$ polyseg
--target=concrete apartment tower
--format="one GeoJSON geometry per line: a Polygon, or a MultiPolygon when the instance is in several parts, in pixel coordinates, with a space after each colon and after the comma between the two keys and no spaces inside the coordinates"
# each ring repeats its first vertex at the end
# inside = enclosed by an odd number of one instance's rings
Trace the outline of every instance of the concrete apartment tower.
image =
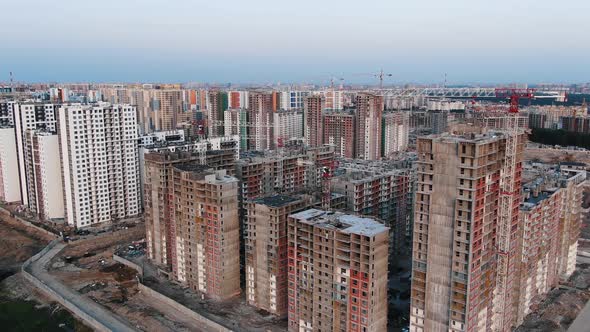
{"type": "Polygon", "coordinates": [[[383,157],[386,159],[390,159],[398,153],[407,150],[409,142],[409,112],[403,112],[389,112],[384,114],[383,119],[383,157]]]}
{"type": "Polygon", "coordinates": [[[304,136],[303,127],[303,120],[304,116],[302,111],[294,109],[292,110],[279,110],[273,114],[273,129],[274,141],[273,143],[275,147],[279,148],[283,147],[292,141],[298,141],[302,140],[304,136]]]}
{"type": "Polygon", "coordinates": [[[360,159],[371,160],[377,160],[381,158],[382,122],[383,111],[384,109],[383,97],[369,93],[359,93],[356,98],[356,142],[355,146],[356,150],[356,157],[360,159]]]}
{"type": "Polygon", "coordinates": [[[412,208],[412,174],[410,169],[395,169],[383,167],[367,168],[362,165],[350,163],[341,168],[344,172],[340,173],[332,179],[332,185],[333,191],[346,197],[346,210],[356,214],[375,217],[382,221],[391,231],[390,249],[392,254],[398,254],[408,249],[405,243],[406,234],[412,208]]]}
{"type": "Polygon", "coordinates": [[[288,331],[387,331],[387,294],[388,228],[375,220],[341,213],[311,209],[290,215],[288,221],[288,272],[289,278],[288,331]]]}
{"type": "Polygon", "coordinates": [[[224,113],[228,108],[228,96],[227,92],[214,90],[208,92],[207,116],[209,125],[208,130],[209,137],[223,136],[225,129],[223,124],[224,118],[224,113]]]}
{"type": "Polygon", "coordinates": [[[522,133],[497,133],[432,136],[418,139],[417,146],[418,156],[417,169],[418,179],[415,198],[414,214],[413,259],[410,331],[465,331],[506,330],[500,326],[508,326],[512,318],[508,295],[514,290],[515,266],[517,248],[518,210],[520,202],[521,163],[525,137],[522,133]]]}
{"type": "Polygon", "coordinates": [[[322,112],[326,106],[326,102],[324,97],[320,95],[313,95],[315,96],[310,96],[305,99],[304,116],[304,132],[306,144],[311,147],[316,147],[323,144],[323,131],[322,112]]]}
{"type": "Polygon", "coordinates": [[[246,298],[249,304],[278,316],[287,316],[288,279],[287,262],[287,219],[289,215],[304,208],[307,204],[304,200],[291,196],[275,195],[244,202],[246,213],[244,225],[245,240],[246,288],[246,298]]]}
{"type": "Polygon", "coordinates": [[[352,112],[348,113],[344,111],[341,112],[334,112],[324,113],[323,120],[323,143],[334,147],[334,151],[336,155],[346,158],[355,158],[355,117],[352,112]]]}
{"type": "Polygon", "coordinates": [[[224,136],[239,136],[239,143],[240,150],[244,151],[248,151],[248,138],[249,132],[247,124],[248,124],[247,113],[246,109],[229,109],[224,112],[224,136]]]}
{"type": "Polygon", "coordinates": [[[178,115],[183,112],[183,90],[154,90],[150,93],[152,94],[152,99],[151,101],[153,114],[153,121],[155,121],[155,131],[168,131],[176,129],[178,122],[178,115]]]}
{"type": "Polygon", "coordinates": [[[150,153],[145,155],[146,165],[145,193],[146,219],[146,240],[148,244],[148,254],[150,259],[169,270],[171,278],[214,299],[227,299],[240,293],[239,238],[238,195],[238,180],[226,174],[225,170],[216,171],[198,162],[198,157],[190,154],[168,153],[150,153]]]}
{"type": "Polygon", "coordinates": [[[514,263],[520,271],[515,281],[517,285],[516,290],[512,295],[515,307],[516,325],[521,324],[526,316],[532,312],[531,307],[539,304],[550,290],[559,285],[560,280],[567,280],[575,269],[577,250],[577,244],[580,230],[581,218],[581,207],[583,199],[583,188],[586,184],[586,169],[572,169],[567,165],[549,165],[536,163],[531,167],[524,167],[524,175],[528,180],[523,186],[523,202],[520,208],[521,227],[519,231],[520,246],[519,251],[520,259],[514,263]]]}
{"type": "Polygon", "coordinates": [[[139,176],[136,111],[135,106],[103,104],[95,105],[69,105],[60,107],[58,113],[58,130],[62,168],[66,217],[67,224],[80,228],[135,216],[140,213],[139,176]]]}
{"type": "MultiPolygon", "coordinates": [[[[13,104],[14,114],[14,125],[16,137],[16,145],[18,157],[22,203],[35,211],[35,208],[30,200],[35,199],[36,194],[34,180],[30,176],[34,171],[28,167],[32,164],[28,161],[32,160],[30,153],[32,148],[28,144],[27,135],[27,131],[32,130],[41,130],[47,133],[56,133],[57,127],[57,105],[44,103],[23,102],[13,104]]],[[[59,163],[59,151],[53,156],[59,163]]]]}
{"type": "Polygon", "coordinates": [[[26,165],[28,184],[28,189],[29,207],[31,211],[38,214],[40,220],[60,219],[65,217],[64,199],[62,177],[62,169],[60,160],[59,139],[56,133],[39,130],[26,130],[26,142],[25,146],[30,150],[26,152],[26,165]]]}
{"type": "Polygon", "coordinates": [[[251,150],[269,150],[273,148],[274,137],[273,126],[273,122],[274,118],[273,113],[273,93],[267,92],[250,92],[248,99],[248,122],[254,126],[250,128],[249,134],[250,138],[248,149],[251,150]]]}
{"type": "Polygon", "coordinates": [[[19,181],[19,169],[15,135],[14,128],[10,127],[3,128],[0,128],[0,200],[11,203],[12,202],[22,202],[20,182],[19,181]]]}

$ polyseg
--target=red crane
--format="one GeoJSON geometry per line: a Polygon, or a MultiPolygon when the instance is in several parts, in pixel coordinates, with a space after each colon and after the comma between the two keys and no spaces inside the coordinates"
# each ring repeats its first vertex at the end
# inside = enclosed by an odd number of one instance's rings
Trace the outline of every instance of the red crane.
{"type": "Polygon", "coordinates": [[[495,93],[497,98],[506,98],[510,99],[510,104],[509,113],[518,113],[519,107],[519,102],[520,98],[534,99],[534,95],[535,89],[531,89],[527,88],[526,89],[512,88],[496,88],[495,93]]]}

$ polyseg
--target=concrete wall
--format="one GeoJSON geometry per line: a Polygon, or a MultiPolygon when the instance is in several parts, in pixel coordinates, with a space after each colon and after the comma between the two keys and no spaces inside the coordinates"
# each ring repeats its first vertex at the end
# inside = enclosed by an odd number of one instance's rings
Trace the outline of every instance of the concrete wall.
{"type": "Polygon", "coordinates": [[[188,308],[166,296],[140,283],[138,285],[139,289],[143,294],[168,305],[188,316],[204,324],[203,328],[209,331],[229,332],[233,331],[215,322],[210,320],[194,311],[188,308]]]}
{"type": "Polygon", "coordinates": [[[115,254],[113,256],[113,260],[129,267],[135,270],[139,273],[139,275],[143,277],[143,268],[139,265],[128,260],[122,257],[115,254]]]}

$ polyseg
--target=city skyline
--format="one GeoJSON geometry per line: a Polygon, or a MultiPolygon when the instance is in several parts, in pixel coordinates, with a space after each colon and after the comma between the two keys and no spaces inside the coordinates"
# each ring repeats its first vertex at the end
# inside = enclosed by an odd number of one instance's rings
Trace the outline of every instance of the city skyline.
{"type": "Polygon", "coordinates": [[[0,21],[0,277],[0,325],[6,330],[136,331],[395,332],[481,332],[586,331],[590,316],[590,50],[590,1],[365,0],[281,1],[127,0],[79,1],[5,0],[0,21]]]}
{"type": "Polygon", "coordinates": [[[132,2],[122,3],[111,1],[89,4],[66,1],[60,7],[36,0],[5,3],[6,13],[26,13],[27,20],[21,15],[8,16],[0,24],[0,28],[10,32],[0,37],[5,49],[0,56],[0,81],[8,81],[9,72],[13,72],[16,80],[26,82],[52,81],[71,82],[77,81],[122,82],[150,81],[169,82],[256,83],[260,84],[304,82],[327,84],[332,76],[353,84],[376,84],[375,78],[365,74],[375,73],[381,68],[392,75],[384,84],[421,83],[443,83],[446,72],[448,84],[487,83],[584,82],[590,74],[590,59],[585,55],[590,49],[583,41],[590,25],[584,16],[590,5],[582,1],[569,1],[568,6],[548,1],[521,1],[515,4],[503,0],[488,4],[474,4],[461,0],[439,3],[429,0],[400,4],[371,1],[358,5],[350,1],[313,3],[306,0],[291,6],[262,1],[246,6],[232,2],[212,3],[173,1],[164,5],[155,1],[143,2],[138,6],[132,2]],[[28,22],[36,22],[33,30],[28,22]]]}

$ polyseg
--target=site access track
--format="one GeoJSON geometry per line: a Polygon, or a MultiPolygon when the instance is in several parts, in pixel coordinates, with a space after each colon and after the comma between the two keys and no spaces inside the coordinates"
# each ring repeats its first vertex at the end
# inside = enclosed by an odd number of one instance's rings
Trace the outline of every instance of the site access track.
{"type": "Polygon", "coordinates": [[[69,288],[50,275],[47,270],[47,266],[53,257],[66,247],[66,243],[53,241],[55,242],[50,243],[48,251],[43,250],[41,256],[34,256],[30,261],[30,265],[26,264],[22,266],[26,277],[27,272],[28,273],[51,291],[61,297],[64,301],[54,296],[41,287],[39,287],[43,293],[49,293],[50,297],[56,300],[79,316],[96,329],[106,331],[129,332],[137,330],[132,327],[125,321],[98,304],[69,288]],[[73,306],[82,313],[81,314],[69,307],[73,306]],[[89,316],[90,320],[94,320],[95,324],[84,317],[84,315],[89,316]]]}

